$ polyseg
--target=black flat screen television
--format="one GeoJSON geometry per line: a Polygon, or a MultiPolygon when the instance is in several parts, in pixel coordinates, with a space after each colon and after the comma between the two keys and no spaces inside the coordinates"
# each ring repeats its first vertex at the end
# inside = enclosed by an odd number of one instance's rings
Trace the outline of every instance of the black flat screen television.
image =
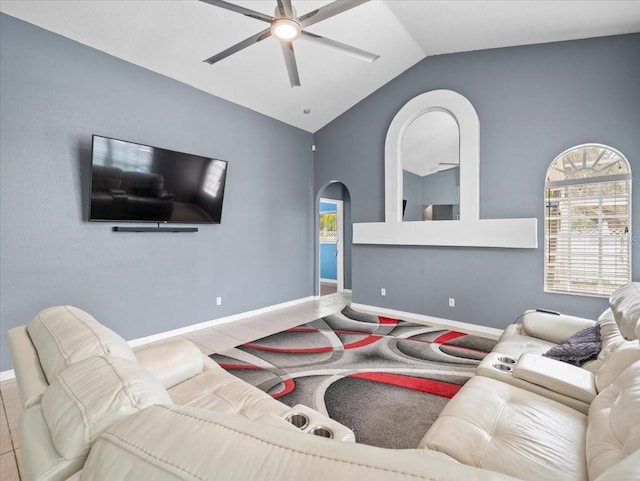
{"type": "Polygon", "coordinates": [[[227,167],[226,161],[159,148],[116,139],[93,135],[92,146],[91,196],[89,221],[115,221],[169,223],[217,224],[221,222],[227,167]]]}

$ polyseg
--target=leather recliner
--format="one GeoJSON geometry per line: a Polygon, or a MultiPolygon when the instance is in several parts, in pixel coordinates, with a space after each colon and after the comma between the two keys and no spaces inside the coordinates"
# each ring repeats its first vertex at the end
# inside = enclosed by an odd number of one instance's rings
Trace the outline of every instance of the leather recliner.
{"type": "Polygon", "coordinates": [[[8,332],[8,339],[17,381],[19,395],[26,409],[19,421],[19,434],[24,467],[29,480],[64,480],[81,467],[88,452],[87,446],[66,448],[68,429],[83,429],[96,435],[109,424],[102,422],[99,426],[85,425],[93,417],[101,417],[112,423],[120,417],[112,412],[130,414],[138,409],[161,402],[209,409],[226,414],[237,414],[253,421],[293,430],[299,430],[286,420],[289,414],[302,409],[313,424],[330,426],[337,440],[353,441],[353,431],[309,408],[287,406],[255,387],[230,374],[204,354],[191,342],[181,337],[132,349],[125,340],[84,311],[72,306],[56,306],[42,310],[28,325],[15,327],[8,332]],[[102,406],[99,399],[92,399],[92,392],[101,392],[108,405],[102,406]],[[106,375],[119,367],[120,371],[115,378],[106,375]],[[130,386],[139,387],[139,394],[130,394],[130,386]],[[110,368],[103,367],[101,376],[98,367],[106,363],[110,368]],[[78,418],[69,413],[85,413],[78,418]],[[75,393],[70,397],[64,397],[65,393],[75,393]],[[61,434],[56,434],[56,429],[62,429],[61,434]],[[91,405],[97,414],[91,414],[91,405]]]}
{"type": "Polygon", "coordinates": [[[164,189],[164,178],[159,174],[142,172],[128,171],[115,167],[94,165],[92,171],[91,219],[136,220],[150,220],[157,221],[170,220],[174,207],[174,195],[164,189]]]}
{"type": "MultiPolygon", "coordinates": [[[[640,332],[639,316],[628,305],[640,307],[640,298],[626,290],[614,305],[614,321],[631,341],[602,360],[598,373],[601,385],[585,412],[530,390],[484,375],[473,376],[447,405],[415,450],[392,450],[310,436],[286,421],[288,407],[221,369],[184,339],[131,350],[125,341],[83,311],[64,305],[43,311],[27,326],[13,329],[9,336],[20,393],[28,408],[20,419],[19,437],[28,480],[197,479],[203,480],[344,479],[390,480],[395,479],[484,480],[636,481],[640,476],[640,360],[630,364],[625,352],[640,348],[637,339],[640,332]]],[[[344,441],[353,440],[344,426],[344,441]]]]}

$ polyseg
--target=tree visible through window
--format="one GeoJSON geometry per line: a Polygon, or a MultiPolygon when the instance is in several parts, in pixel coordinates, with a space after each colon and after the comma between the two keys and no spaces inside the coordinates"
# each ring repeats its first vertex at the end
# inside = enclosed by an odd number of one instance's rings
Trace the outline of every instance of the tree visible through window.
{"type": "Polygon", "coordinates": [[[618,287],[630,281],[631,275],[631,174],[628,161],[621,153],[609,147],[596,144],[587,144],[572,148],[558,156],[549,166],[545,187],[545,291],[607,296],[618,287]]]}
{"type": "Polygon", "coordinates": [[[336,210],[331,212],[324,212],[320,213],[320,242],[328,242],[335,243],[337,240],[337,214],[336,210]]]}

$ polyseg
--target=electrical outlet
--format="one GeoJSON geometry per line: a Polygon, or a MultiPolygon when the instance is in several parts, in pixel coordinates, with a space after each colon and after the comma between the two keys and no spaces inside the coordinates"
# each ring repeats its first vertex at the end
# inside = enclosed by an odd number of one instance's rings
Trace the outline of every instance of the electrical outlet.
{"type": "Polygon", "coordinates": [[[380,296],[386,296],[386,290],[385,288],[381,288],[380,294],[382,295],[380,296]]]}
{"type": "Polygon", "coordinates": [[[216,305],[219,306],[222,304],[222,298],[220,297],[216,297],[216,305]]]}
{"type": "Polygon", "coordinates": [[[448,303],[449,307],[455,307],[455,299],[453,298],[449,298],[448,303]]]}

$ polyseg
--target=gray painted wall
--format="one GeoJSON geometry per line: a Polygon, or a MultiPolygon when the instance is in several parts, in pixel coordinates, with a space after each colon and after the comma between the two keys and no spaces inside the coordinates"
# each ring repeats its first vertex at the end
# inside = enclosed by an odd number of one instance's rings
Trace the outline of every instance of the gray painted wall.
{"type": "Polygon", "coordinates": [[[5,15],[0,15],[0,293],[1,371],[12,368],[4,337],[9,328],[28,322],[42,307],[68,303],[84,309],[128,340],[302,297],[313,295],[313,246],[312,135],[228,102],[5,15]],[[229,166],[221,226],[202,226],[197,234],[127,234],[111,232],[112,224],[86,222],[92,133],[228,160],[229,166]],[[223,297],[222,307],[215,306],[215,296],[223,297]]]}
{"type": "Polygon", "coordinates": [[[423,208],[428,205],[454,205],[455,212],[447,217],[448,220],[457,218],[459,199],[458,200],[459,168],[455,168],[422,176],[420,176],[403,169],[403,200],[407,200],[407,202],[403,217],[403,221],[423,221],[423,208]]]}
{"type": "Polygon", "coordinates": [[[423,201],[425,205],[436,204],[459,204],[459,198],[458,193],[459,177],[458,168],[454,168],[424,176],[422,179],[422,189],[423,201]]]}
{"type": "MultiPolygon", "coordinates": [[[[384,142],[387,129],[395,114],[408,100],[426,91],[444,88],[460,92],[474,105],[480,119],[480,213],[483,218],[516,217],[537,217],[539,221],[539,248],[528,250],[353,245],[353,298],[355,302],[498,327],[506,325],[528,307],[545,307],[583,316],[596,316],[607,307],[606,299],[543,293],[543,195],[546,170],[555,157],[569,147],[587,142],[610,144],[626,155],[636,177],[640,172],[640,34],[613,37],[462,53],[427,58],[375,92],[315,134],[314,181],[316,188],[331,179],[341,180],[351,190],[353,222],[378,222],[384,220],[384,142]],[[448,297],[456,298],[456,308],[447,307],[448,297]],[[386,297],[380,297],[380,287],[387,289],[386,297]]],[[[639,189],[633,189],[633,226],[636,240],[640,227],[639,189]]],[[[634,280],[640,277],[640,254],[636,248],[633,257],[634,280]]]]}
{"type": "Polygon", "coordinates": [[[352,229],[351,206],[351,200],[349,192],[343,184],[339,182],[335,182],[328,185],[325,189],[320,192],[319,197],[343,201],[343,213],[344,231],[343,235],[344,249],[343,255],[344,285],[344,289],[351,289],[352,285],[352,229]]]}

